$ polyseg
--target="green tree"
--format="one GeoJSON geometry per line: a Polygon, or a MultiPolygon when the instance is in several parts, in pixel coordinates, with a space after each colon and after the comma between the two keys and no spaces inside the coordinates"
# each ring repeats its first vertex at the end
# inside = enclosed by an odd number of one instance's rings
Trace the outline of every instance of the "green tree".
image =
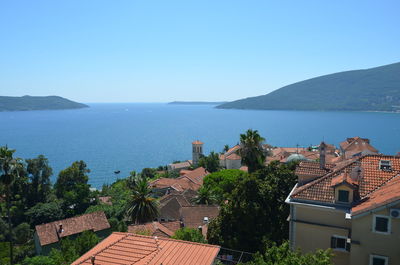
{"type": "Polygon", "coordinates": [[[21,264],[24,265],[57,265],[57,264],[51,257],[45,256],[36,256],[34,257],[28,257],[23,260],[21,264]]]}
{"type": "Polygon", "coordinates": [[[58,220],[64,219],[64,215],[62,207],[62,202],[58,200],[56,200],[51,202],[45,203],[39,203],[29,209],[26,213],[26,215],[33,226],[40,224],[47,223],[58,220]]]}
{"type": "Polygon", "coordinates": [[[238,179],[230,197],[226,204],[222,204],[219,216],[210,223],[207,237],[210,243],[220,245],[233,249],[238,249],[251,252],[263,251],[262,246],[269,242],[275,242],[280,243],[287,239],[288,231],[288,225],[286,219],[289,214],[289,208],[285,201],[285,199],[296,182],[296,177],[291,168],[287,165],[276,162],[270,164],[265,168],[247,177],[238,179]]]}
{"type": "Polygon", "coordinates": [[[207,156],[202,156],[199,160],[198,166],[203,167],[209,172],[215,172],[219,170],[220,168],[219,160],[219,156],[217,153],[213,152],[212,152],[207,156]]]}
{"type": "Polygon", "coordinates": [[[69,167],[61,171],[59,175],[55,184],[55,188],[56,194],[58,198],[63,199],[64,203],[63,209],[67,216],[73,216],[79,214],[84,213],[89,206],[91,197],[90,186],[87,182],[88,182],[88,175],[87,175],[90,171],[84,161],[76,161],[69,167]]]}
{"type": "Polygon", "coordinates": [[[257,130],[248,129],[245,134],[240,134],[240,144],[241,148],[240,148],[239,152],[242,158],[242,161],[248,168],[249,173],[255,172],[255,171],[264,167],[265,157],[262,148],[262,143],[266,140],[260,136],[257,130]]]}
{"type": "Polygon", "coordinates": [[[136,224],[145,223],[153,220],[158,217],[159,213],[158,203],[155,199],[151,197],[151,190],[146,179],[139,176],[131,180],[131,193],[130,198],[127,204],[127,215],[132,222],[136,224]]]}
{"type": "Polygon", "coordinates": [[[230,145],[224,145],[223,152],[224,153],[225,153],[230,149],[229,146],[230,145]]]}
{"type": "Polygon", "coordinates": [[[30,207],[40,202],[45,202],[50,192],[51,188],[50,177],[52,174],[52,168],[49,166],[48,159],[43,156],[44,155],[40,155],[36,158],[32,159],[26,159],[28,176],[30,179],[30,185],[28,193],[28,201],[30,207]]]}
{"type": "Polygon", "coordinates": [[[144,177],[148,179],[152,179],[154,178],[156,174],[156,170],[152,168],[143,168],[141,174],[144,177]]]}
{"type": "Polygon", "coordinates": [[[23,168],[19,158],[14,158],[13,155],[15,151],[7,148],[9,147],[0,147],[0,182],[5,186],[6,194],[5,192],[7,204],[6,202],[9,231],[10,253],[10,264],[13,264],[13,244],[12,233],[11,208],[11,198],[12,194],[11,192],[11,188],[14,182],[18,179],[23,168]]]}
{"type": "Polygon", "coordinates": [[[274,242],[271,247],[267,248],[264,254],[257,253],[255,256],[253,261],[246,263],[246,265],[331,265],[332,263],[331,259],[332,255],[331,250],[318,250],[313,253],[309,253],[303,254],[298,250],[294,251],[290,250],[288,242],[284,242],[281,246],[277,246],[274,242]]]}
{"type": "Polygon", "coordinates": [[[216,195],[212,193],[209,189],[206,189],[203,187],[198,190],[198,193],[193,200],[194,203],[198,204],[213,205],[218,203],[218,200],[216,195]]]}
{"type": "Polygon", "coordinates": [[[240,179],[246,178],[248,175],[248,173],[241,170],[235,169],[228,169],[212,173],[206,176],[203,181],[203,186],[200,190],[207,190],[209,194],[211,194],[214,196],[218,203],[222,203],[226,200],[228,200],[231,194],[234,189],[237,182],[240,179]]]}
{"type": "Polygon", "coordinates": [[[207,242],[200,231],[199,230],[185,227],[184,227],[177,230],[172,238],[181,240],[194,242],[203,243],[207,243],[207,242]]]}
{"type": "Polygon", "coordinates": [[[21,223],[13,229],[14,238],[14,242],[15,242],[20,245],[27,243],[32,237],[33,236],[33,232],[30,228],[30,225],[27,223],[21,223]]]}

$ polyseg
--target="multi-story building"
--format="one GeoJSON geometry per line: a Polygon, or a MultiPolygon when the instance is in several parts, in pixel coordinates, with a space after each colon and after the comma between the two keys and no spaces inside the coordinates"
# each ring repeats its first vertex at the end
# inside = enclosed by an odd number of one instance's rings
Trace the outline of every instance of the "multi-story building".
{"type": "Polygon", "coordinates": [[[290,242],[293,249],[299,248],[304,252],[310,252],[319,249],[333,248],[334,264],[341,265],[353,264],[372,265],[390,265],[400,264],[400,157],[371,154],[353,158],[338,165],[325,165],[319,162],[301,162],[297,171],[299,181],[289,195],[286,202],[290,204],[290,216],[289,220],[290,230],[290,242]]]}

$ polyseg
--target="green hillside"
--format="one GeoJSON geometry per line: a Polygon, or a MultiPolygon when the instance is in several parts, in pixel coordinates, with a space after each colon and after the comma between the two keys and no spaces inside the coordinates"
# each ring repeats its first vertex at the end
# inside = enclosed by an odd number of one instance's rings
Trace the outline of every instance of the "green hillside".
{"type": "Polygon", "coordinates": [[[304,110],[347,111],[400,111],[400,63],[397,63],[369,69],[349,71],[332,74],[318,77],[295,83],[281,88],[263,96],[254,97],[238,100],[217,106],[217,108],[281,110],[304,110]]]}
{"type": "Polygon", "coordinates": [[[60,97],[56,96],[36,97],[30,96],[16,97],[12,97],[0,96],[0,111],[17,111],[40,110],[48,110],[71,109],[84,108],[89,106],[79,103],[60,97]]]}

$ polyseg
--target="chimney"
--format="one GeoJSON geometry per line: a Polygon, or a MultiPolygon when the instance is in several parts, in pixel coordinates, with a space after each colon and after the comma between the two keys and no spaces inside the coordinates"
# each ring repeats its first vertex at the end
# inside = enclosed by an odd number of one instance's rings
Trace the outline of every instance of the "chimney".
{"type": "Polygon", "coordinates": [[[59,224],[59,228],[58,233],[60,234],[64,231],[63,228],[62,224],[59,224]]]}
{"type": "Polygon", "coordinates": [[[320,167],[321,169],[325,169],[326,161],[326,144],[323,142],[322,141],[319,147],[320,156],[319,160],[320,164],[320,167]]]}
{"type": "Polygon", "coordinates": [[[95,265],[95,256],[91,256],[91,264],[94,265],[95,265]]]}

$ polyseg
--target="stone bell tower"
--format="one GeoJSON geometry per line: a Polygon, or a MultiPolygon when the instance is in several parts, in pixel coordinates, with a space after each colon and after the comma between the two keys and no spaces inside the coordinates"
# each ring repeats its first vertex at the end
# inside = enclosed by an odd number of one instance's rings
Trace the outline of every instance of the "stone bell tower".
{"type": "Polygon", "coordinates": [[[192,157],[193,165],[197,165],[199,161],[199,160],[203,155],[203,142],[197,140],[193,142],[192,143],[192,157]]]}

